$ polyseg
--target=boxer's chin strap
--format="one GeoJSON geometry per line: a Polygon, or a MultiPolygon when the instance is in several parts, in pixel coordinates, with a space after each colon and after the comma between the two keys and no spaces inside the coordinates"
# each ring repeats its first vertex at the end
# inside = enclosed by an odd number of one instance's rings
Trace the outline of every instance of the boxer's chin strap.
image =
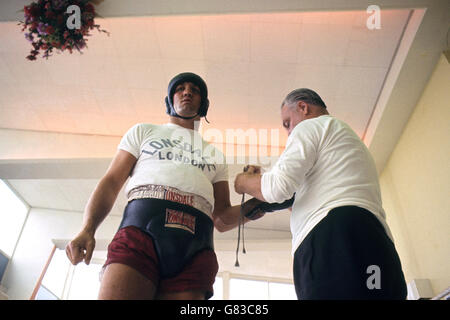
{"type": "Polygon", "coordinates": [[[171,117],[172,116],[188,120],[193,119],[198,116],[198,111],[196,115],[189,117],[182,116],[177,113],[176,112],[175,110],[172,115],[171,113],[171,117]]]}
{"type": "Polygon", "coordinates": [[[241,226],[242,224],[242,228],[243,248],[243,253],[245,254],[246,252],[245,247],[244,228],[244,218],[243,205],[245,201],[245,193],[243,193],[242,196],[240,210],[239,222],[238,229],[238,239],[236,252],[236,256],[235,267],[239,267],[240,266],[239,264],[238,257],[240,241],[241,230],[241,226]]]}
{"type": "MultiPolygon", "coordinates": [[[[170,115],[172,116],[188,120],[192,119],[198,116],[199,115],[198,113],[195,115],[191,117],[186,117],[179,115],[174,111],[174,112],[175,113],[170,115]]],[[[209,124],[210,123],[206,117],[205,115],[204,119],[205,117],[205,121],[209,124]]]]}

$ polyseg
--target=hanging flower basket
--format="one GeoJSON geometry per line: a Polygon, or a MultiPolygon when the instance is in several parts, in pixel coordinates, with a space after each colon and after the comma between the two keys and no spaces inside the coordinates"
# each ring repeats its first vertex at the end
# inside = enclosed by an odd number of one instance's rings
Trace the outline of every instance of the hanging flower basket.
{"type": "Polygon", "coordinates": [[[94,18],[98,16],[95,11],[94,3],[99,1],[85,0],[38,0],[24,7],[24,15],[25,21],[21,21],[18,25],[22,25],[22,32],[25,32],[25,38],[32,44],[32,49],[26,58],[31,61],[36,60],[41,50],[43,51],[42,57],[47,59],[54,50],[58,52],[68,51],[71,53],[75,50],[81,53],[83,49],[87,47],[87,41],[91,30],[96,29],[109,35],[107,31],[101,29],[99,24],[95,24],[94,18]]]}

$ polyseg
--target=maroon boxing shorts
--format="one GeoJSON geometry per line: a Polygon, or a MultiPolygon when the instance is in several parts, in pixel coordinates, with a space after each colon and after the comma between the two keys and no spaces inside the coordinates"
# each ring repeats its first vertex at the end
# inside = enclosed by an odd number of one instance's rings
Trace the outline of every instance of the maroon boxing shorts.
{"type": "Polygon", "coordinates": [[[205,292],[205,298],[208,299],[213,296],[213,285],[218,269],[218,263],[214,250],[206,249],[198,252],[190,259],[179,273],[172,277],[166,278],[161,277],[160,270],[159,260],[152,237],[135,226],[129,226],[120,229],[117,233],[108,247],[107,259],[103,267],[104,270],[107,265],[114,263],[124,264],[133,268],[145,276],[157,286],[157,292],[162,293],[193,291],[200,291],[205,292]]]}

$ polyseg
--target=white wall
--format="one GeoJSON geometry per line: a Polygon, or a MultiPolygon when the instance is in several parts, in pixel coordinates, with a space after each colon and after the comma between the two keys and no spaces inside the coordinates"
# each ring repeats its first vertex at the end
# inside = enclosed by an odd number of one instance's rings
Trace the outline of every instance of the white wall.
{"type": "MultiPolygon", "coordinates": [[[[30,212],[17,246],[16,250],[5,273],[2,285],[7,288],[7,292],[9,299],[16,300],[25,300],[30,298],[31,294],[51,251],[53,247],[52,239],[71,239],[79,232],[82,222],[82,213],[67,212],[52,210],[31,208],[30,212]]],[[[108,216],[97,231],[96,238],[112,238],[120,222],[120,217],[112,216],[108,216]]]]}

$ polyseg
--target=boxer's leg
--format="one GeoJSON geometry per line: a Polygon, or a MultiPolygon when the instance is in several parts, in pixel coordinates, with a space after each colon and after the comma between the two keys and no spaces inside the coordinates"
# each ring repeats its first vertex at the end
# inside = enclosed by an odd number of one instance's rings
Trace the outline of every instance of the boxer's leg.
{"type": "Polygon", "coordinates": [[[183,292],[172,292],[158,293],[156,299],[161,300],[205,300],[206,292],[200,291],[187,291],[183,292]]]}
{"type": "Polygon", "coordinates": [[[118,231],[113,240],[108,247],[108,253],[107,257],[101,278],[101,286],[98,299],[154,299],[159,279],[158,264],[158,260],[151,237],[135,227],[126,227],[118,231]]]}
{"type": "Polygon", "coordinates": [[[214,251],[209,249],[198,252],[179,274],[171,278],[161,279],[159,283],[156,299],[166,299],[170,300],[174,299],[199,300],[209,299],[213,294],[213,286],[218,270],[218,265],[217,258],[214,251]]]}
{"type": "Polygon", "coordinates": [[[101,300],[150,300],[154,298],[156,290],[155,285],[146,277],[136,270],[129,266],[118,263],[112,263],[107,266],[104,272],[98,297],[101,300]]]}

